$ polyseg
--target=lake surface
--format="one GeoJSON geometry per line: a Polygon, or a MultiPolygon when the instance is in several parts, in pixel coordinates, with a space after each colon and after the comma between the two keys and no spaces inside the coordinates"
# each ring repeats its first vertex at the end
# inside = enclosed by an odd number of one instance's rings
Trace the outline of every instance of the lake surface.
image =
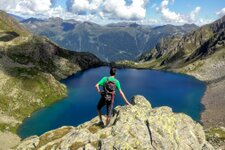
{"type": "MultiPolygon", "coordinates": [[[[200,121],[200,114],[203,109],[201,102],[201,98],[203,95],[206,88],[204,83],[190,76],[160,71],[128,69],[117,70],[117,74],[116,78],[120,81],[122,89],[128,99],[131,99],[133,95],[144,95],[151,103],[153,107],[164,106],[168,106],[172,108],[174,112],[182,112],[187,114],[197,121],[200,121]]],[[[95,88],[95,84],[104,76],[108,76],[109,72],[109,67],[100,67],[87,70],[76,74],[62,81],[60,81],[68,86],[68,97],[48,107],[42,109],[32,114],[30,118],[25,119],[23,123],[18,130],[19,137],[24,138],[33,135],[40,135],[45,132],[65,125],[71,126],[76,126],[91,119],[97,115],[96,106],[100,97],[95,88]]],[[[123,105],[125,104],[118,92],[115,102],[115,105],[123,105]]]]}

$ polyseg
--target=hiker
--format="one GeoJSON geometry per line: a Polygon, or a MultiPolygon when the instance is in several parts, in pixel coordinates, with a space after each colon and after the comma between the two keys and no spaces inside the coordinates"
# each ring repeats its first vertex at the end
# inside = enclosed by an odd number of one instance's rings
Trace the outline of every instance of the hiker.
{"type": "Polygon", "coordinates": [[[107,126],[109,125],[110,121],[110,119],[113,107],[115,95],[115,89],[119,90],[120,95],[121,95],[124,100],[126,104],[130,105],[130,104],[126,97],[121,88],[120,83],[115,77],[116,73],[116,68],[111,68],[110,71],[110,76],[108,77],[103,77],[96,85],[97,92],[101,95],[101,97],[98,103],[97,108],[98,113],[99,117],[100,120],[98,124],[100,125],[104,125],[103,120],[102,122],[102,117],[101,108],[106,105],[107,112],[106,125],[107,126]],[[99,85],[103,87],[103,91],[100,91],[99,85]]]}

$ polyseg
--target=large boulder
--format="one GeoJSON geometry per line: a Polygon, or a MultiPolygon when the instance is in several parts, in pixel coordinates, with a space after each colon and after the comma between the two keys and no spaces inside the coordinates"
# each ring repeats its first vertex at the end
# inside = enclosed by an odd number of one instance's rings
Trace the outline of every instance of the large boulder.
{"type": "Polygon", "coordinates": [[[17,148],[18,150],[29,149],[61,149],[65,150],[76,149],[101,149],[105,150],[114,149],[167,149],[188,150],[194,149],[198,150],[203,149],[205,150],[210,149],[215,149],[205,140],[205,134],[201,125],[192,120],[189,116],[181,113],[173,113],[171,108],[167,107],[152,108],[150,103],[142,96],[135,96],[132,100],[132,106],[117,106],[114,110],[110,126],[102,128],[96,124],[98,121],[98,116],[89,121],[76,127],[62,127],[44,134],[39,137],[35,136],[25,139],[17,148]]]}

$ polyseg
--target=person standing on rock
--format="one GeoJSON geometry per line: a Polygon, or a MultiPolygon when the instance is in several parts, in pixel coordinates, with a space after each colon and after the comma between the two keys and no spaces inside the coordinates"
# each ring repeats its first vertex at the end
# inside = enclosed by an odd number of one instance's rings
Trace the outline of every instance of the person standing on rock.
{"type": "Polygon", "coordinates": [[[106,105],[107,112],[106,125],[107,127],[110,122],[110,119],[113,107],[115,95],[115,90],[117,89],[119,92],[121,96],[124,100],[126,104],[130,105],[130,104],[122,90],[120,84],[119,79],[118,81],[115,77],[116,73],[116,68],[111,68],[110,71],[110,76],[108,77],[104,77],[97,83],[95,87],[96,87],[97,91],[101,96],[101,97],[98,103],[97,108],[98,113],[99,117],[100,120],[98,124],[100,125],[104,125],[103,121],[102,120],[102,113],[101,111],[102,107],[106,105]],[[103,87],[103,91],[100,91],[99,85],[103,87]]]}

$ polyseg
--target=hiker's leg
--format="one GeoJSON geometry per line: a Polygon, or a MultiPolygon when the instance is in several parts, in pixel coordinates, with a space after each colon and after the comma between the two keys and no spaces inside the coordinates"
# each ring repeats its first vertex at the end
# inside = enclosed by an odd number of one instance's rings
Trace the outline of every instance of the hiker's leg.
{"type": "Polygon", "coordinates": [[[110,122],[110,120],[112,112],[113,106],[113,102],[112,101],[108,101],[106,104],[107,108],[107,114],[106,123],[106,127],[110,122]]]}
{"type": "Polygon", "coordinates": [[[105,101],[101,96],[101,98],[98,103],[97,108],[97,110],[100,121],[102,121],[102,115],[101,108],[105,105],[105,101]]]}
{"type": "Polygon", "coordinates": [[[107,116],[106,121],[106,127],[110,122],[110,116],[107,116]]]}
{"type": "Polygon", "coordinates": [[[101,120],[102,122],[102,115],[101,110],[99,110],[97,109],[98,114],[100,122],[101,120]]]}

